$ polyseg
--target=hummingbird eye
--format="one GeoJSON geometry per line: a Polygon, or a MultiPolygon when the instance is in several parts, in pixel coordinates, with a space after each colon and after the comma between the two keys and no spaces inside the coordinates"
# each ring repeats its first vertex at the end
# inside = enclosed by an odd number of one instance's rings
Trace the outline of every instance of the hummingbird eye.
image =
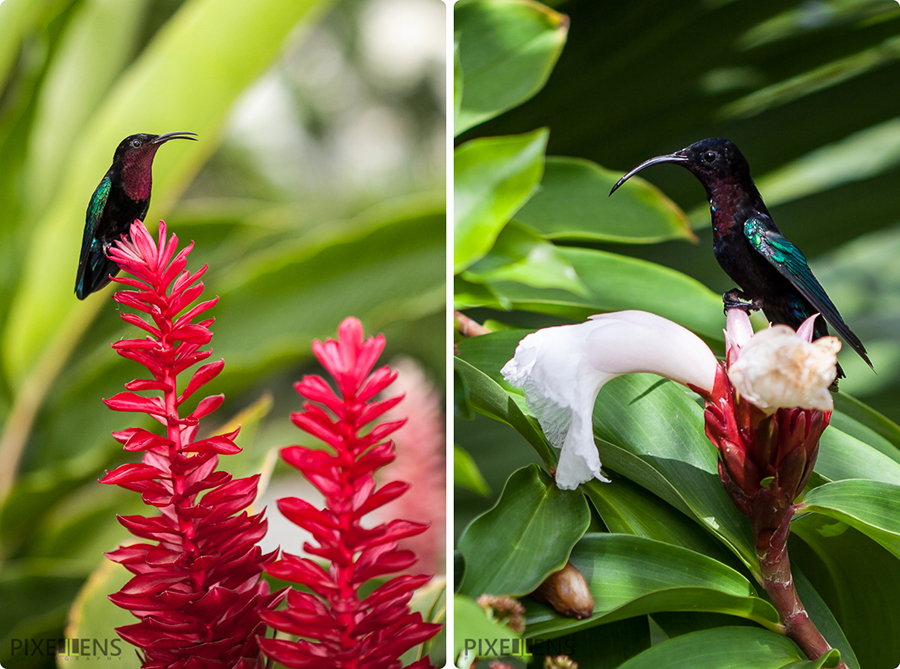
{"type": "Polygon", "coordinates": [[[717,157],[717,153],[713,151],[708,151],[704,156],[704,160],[709,163],[711,163],[715,161],[717,157]]]}
{"type": "Polygon", "coordinates": [[[140,139],[135,139],[131,141],[131,146],[136,149],[141,147],[142,143],[140,139]]]}

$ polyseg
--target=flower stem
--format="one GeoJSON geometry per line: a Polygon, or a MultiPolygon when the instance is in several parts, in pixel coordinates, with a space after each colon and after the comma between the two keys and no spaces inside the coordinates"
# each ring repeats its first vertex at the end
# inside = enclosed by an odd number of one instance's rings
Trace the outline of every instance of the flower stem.
{"type": "MultiPolygon", "coordinates": [[[[797,644],[809,659],[817,659],[833,649],[810,618],[796,590],[792,575],[787,547],[787,541],[790,531],[790,522],[796,507],[785,496],[780,489],[760,490],[751,502],[751,519],[757,556],[761,571],[762,584],[779,614],[785,629],[785,635],[797,644]]],[[[842,660],[837,666],[838,669],[848,669],[842,660]]]]}

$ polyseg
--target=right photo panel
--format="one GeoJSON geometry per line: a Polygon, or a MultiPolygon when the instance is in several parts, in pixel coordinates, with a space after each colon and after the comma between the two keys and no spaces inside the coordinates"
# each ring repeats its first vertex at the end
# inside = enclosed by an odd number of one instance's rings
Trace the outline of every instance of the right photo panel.
{"type": "Polygon", "coordinates": [[[453,9],[454,538],[452,662],[460,669],[662,669],[800,668],[895,669],[900,665],[900,203],[900,3],[896,0],[712,0],[617,2],[608,0],[459,0],[453,9]]]}

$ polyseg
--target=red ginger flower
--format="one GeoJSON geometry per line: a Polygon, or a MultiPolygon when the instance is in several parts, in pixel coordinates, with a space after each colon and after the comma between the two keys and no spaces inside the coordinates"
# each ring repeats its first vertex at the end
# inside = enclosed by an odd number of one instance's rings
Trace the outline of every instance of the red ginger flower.
{"type": "MultiPolygon", "coordinates": [[[[373,398],[392,383],[396,375],[387,366],[371,371],[384,346],[384,336],[364,339],[362,324],[355,318],[346,318],[339,327],[338,341],[313,342],[313,352],[338,385],[339,395],[320,376],[307,376],[294,387],[307,399],[303,411],[292,415],[294,424],[325,442],[332,450],[317,450],[295,445],[281,450],[282,459],[301,470],[308,480],[324,495],[326,507],[320,510],[300,498],[281,498],[277,505],[285,517],[311,533],[317,544],[304,543],[304,551],[330,561],[327,571],[312,559],[287,554],[265,569],[271,575],[309,588],[313,593],[289,592],[286,610],[263,612],[263,620],[278,630],[302,637],[299,641],[260,639],[260,645],[268,656],[289,667],[308,669],[400,669],[402,653],[437,634],[441,625],[423,622],[420,614],[410,612],[408,605],[414,590],[429,581],[430,575],[397,575],[361,599],[359,590],[367,581],[407,569],[418,559],[412,551],[397,549],[398,540],[425,532],[427,525],[397,519],[368,529],[361,522],[365,515],[402,495],[410,485],[395,480],[376,489],[373,473],[395,459],[393,444],[385,438],[406,421],[385,422],[364,433],[366,426],[400,402],[403,396],[377,401],[373,398]]],[[[407,666],[417,668],[431,667],[427,656],[407,666]]]]}
{"type": "Polygon", "coordinates": [[[158,516],[119,516],[119,521],[135,535],[153,542],[126,545],[106,555],[136,575],[111,600],[140,619],[138,623],[116,629],[120,636],[143,651],[143,668],[247,668],[263,666],[257,638],[267,630],[259,612],[275,607],[285,592],[270,594],[268,584],[260,579],[263,567],[275,558],[275,552],[263,555],[257,543],[268,527],[262,513],[249,516],[246,509],[255,499],[259,476],[235,479],[225,471],[216,471],[219,454],[233,454],[241,451],[233,442],[239,431],[196,441],[199,420],[219,408],[225,396],[207,396],[184,418],[179,409],[200,387],[218,375],[225,364],[222,360],[200,366],[180,395],[176,389],[176,376],[212,353],[199,349],[210,341],[212,318],[193,323],[195,318],[216,304],[217,298],[198,304],[179,316],[202,292],[205,267],[192,274],[184,268],[193,243],[176,254],[178,240],[174,233],[167,243],[165,223],[160,223],[158,245],[139,220],[131,225],[130,241],[124,237],[108,252],[111,259],[136,278],[112,277],[114,281],[137,289],[117,292],[113,300],[147,314],[153,323],[136,314],[122,313],[122,319],[150,333],[146,338],[121,340],[112,345],[120,355],[145,365],[152,377],[128,382],[126,391],[104,402],[115,411],[145,412],[166,426],[165,437],[140,428],[130,428],[112,435],[129,451],[143,452],[142,463],[121,465],[100,481],[140,492],[145,503],[158,508],[158,516]],[[153,391],[161,394],[145,398],[133,391],[153,391]]]}

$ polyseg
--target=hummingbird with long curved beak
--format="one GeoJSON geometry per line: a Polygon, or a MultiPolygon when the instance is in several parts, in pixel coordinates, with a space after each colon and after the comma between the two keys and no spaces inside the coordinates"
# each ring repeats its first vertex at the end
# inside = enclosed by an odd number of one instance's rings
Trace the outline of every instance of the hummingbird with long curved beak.
{"type": "Polygon", "coordinates": [[[152,185],[152,164],[157,151],[164,143],[173,139],[187,139],[196,141],[196,132],[170,132],[159,135],[142,133],[131,135],[122,140],[115,151],[113,163],[93,193],[88,205],[75,287],[76,296],[83,301],[88,295],[101,289],[110,282],[110,277],[118,273],[119,267],[107,257],[107,252],[112,243],[128,231],[135,219],[143,221],[148,211],[152,185]]]}
{"type": "MultiPolygon", "coordinates": [[[[809,316],[820,313],[845,341],[872,367],[864,345],[845,323],[837,309],[809,268],[806,258],[796,246],[784,237],[773,221],[751,177],[748,162],[734,143],[721,137],[702,140],[673,153],[650,158],[627,173],[613,186],[610,195],[631,177],[649,166],[664,163],[672,163],[687,168],[704,186],[710,206],[713,231],[713,249],[716,260],[739,288],[723,294],[725,308],[761,309],[771,323],[784,323],[796,330],[809,316]]],[[[827,324],[818,318],[814,326],[814,339],[828,335],[827,324]]],[[[845,376],[839,364],[837,370],[838,379],[845,376]]]]}

